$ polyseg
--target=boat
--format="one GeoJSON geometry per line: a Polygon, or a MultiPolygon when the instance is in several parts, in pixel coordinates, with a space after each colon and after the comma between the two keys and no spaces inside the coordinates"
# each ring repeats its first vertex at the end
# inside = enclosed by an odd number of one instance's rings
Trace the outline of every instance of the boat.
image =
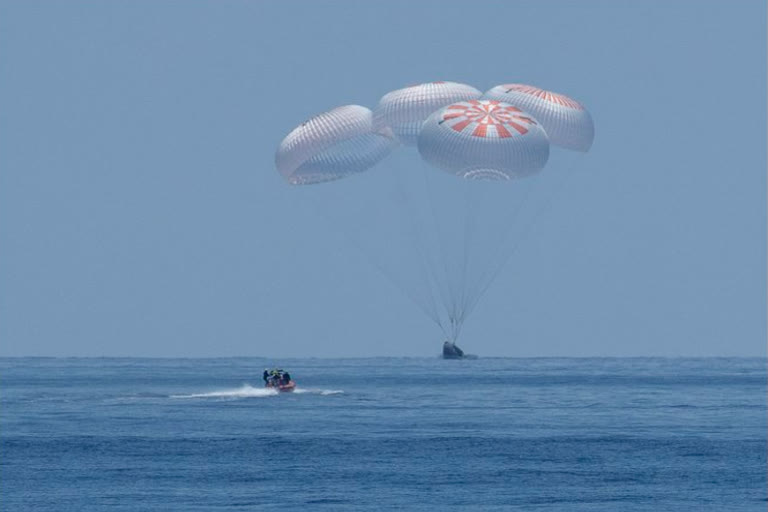
{"type": "Polygon", "coordinates": [[[287,383],[283,384],[272,385],[268,385],[265,387],[275,389],[279,392],[292,392],[295,390],[296,386],[295,382],[292,380],[287,383]]]}
{"type": "Polygon", "coordinates": [[[263,379],[265,383],[265,388],[270,389],[274,389],[280,392],[293,392],[296,387],[296,383],[291,378],[289,373],[279,368],[274,368],[272,369],[265,369],[263,373],[263,379]]]}

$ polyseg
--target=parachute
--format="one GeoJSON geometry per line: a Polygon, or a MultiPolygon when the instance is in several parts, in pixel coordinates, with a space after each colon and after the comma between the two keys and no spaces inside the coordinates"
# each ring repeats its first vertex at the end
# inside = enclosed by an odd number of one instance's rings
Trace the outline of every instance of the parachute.
{"type": "Polygon", "coordinates": [[[313,184],[336,180],[370,168],[389,154],[395,145],[393,138],[385,133],[376,133],[373,129],[373,114],[368,108],[356,105],[346,105],[318,115],[306,121],[289,133],[280,144],[276,156],[276,168],[290,184],[313,184]]]}
{"type": "Polygon", "coordinates": [[[426,118],[441,107],[456,102],[479,99],[483,93],[469,85],[453,82],[438,81],[429,83],[416,85],[393,91],[383,96],[374,111],[374,125],[379,129],[390,128],[400,142],[406,145],[415,145],[422,125],[426,118]]]}
{"type": "Polygon", "coordinates": [[[533,223],[529,201],[550,158],[550,145],[583,152],[589,151],[595,133],[591,117],[581,104],[566,96],[515,83],[495,87],[484,94],[472,86],[455,82],[430,82],[385,93],[373,111],[358,105],[339,107],[312,118],[291,131],[279,145],[275,158],[278,171],[290,185],[306,192],[305,197],[399,289],[415,303],[454,343],[459,336],[463,325],[533,223]],[[401,151],[393,151],[399,143],[406,147],[401,151]]]}
{"type": "Polygon", "coordinates": [[[535,173],[543,169],[549,155],[549,143],[546,133],[532,117],[515,106],[493,100],[472,100],[453,104],[436,111],[424,122],[418,140],[418,149],[424,159],[438,167],[468,179],[509,180],[535,173]]]}
{"type": "Polygon", "coordinates": [[[578,102],[564,95],[544,90],[533,86],[522,84],[504,84],[492,88],[483,95],[483,99],[503,101],[517,106],[529,113],[539,121],[546,131],[550,141],[554,145],[567,149],[584,152],[590,150],[594,137],[594,127],[592,119],[588,111],[578,102]]]}

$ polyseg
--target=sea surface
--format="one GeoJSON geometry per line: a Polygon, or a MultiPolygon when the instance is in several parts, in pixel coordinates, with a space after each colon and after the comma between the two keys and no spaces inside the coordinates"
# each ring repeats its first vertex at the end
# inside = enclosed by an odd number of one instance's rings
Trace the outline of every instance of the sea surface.
{"type": "Polygon", "coordinates": [[[277,361],[257,358],[206,359],[0,358],[0,509],[4,511],[396,510],[766,511],[766,361],[762,359],[675,359],[637,358],[535,359],[489,358],[470,361],[446,361],[436,358],[298,359],[277,361]],[[299,386],[295,394],[275,394],[262,389],[261,370],[275,362],[291,372],[299,386]]]}

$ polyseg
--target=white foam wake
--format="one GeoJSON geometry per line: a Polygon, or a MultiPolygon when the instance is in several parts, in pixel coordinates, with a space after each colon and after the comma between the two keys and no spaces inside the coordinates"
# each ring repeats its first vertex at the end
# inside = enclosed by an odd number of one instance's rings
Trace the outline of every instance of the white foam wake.
{"type": "Polygon", "coordinates": [[[343,394],[345,392],[342,390],[331,390],[306,388],[296,388],[293,393],[303,394],[301,393],[308,394],[317,394],[323,396],[335,395],[339,394],[343,394]]]}
{"type": "MultiPolygon", "coordinates": [[[[203,398],[233,399],[244,398],[259,398],[276,396],[282,393],[274,389],[264,388],[260,387],[256,388],[248,384],[245,384],[239,388],[227,390],[214,391],[202,393],[175,395],[171,395],[170,398],[186,399],[203,398]]],[[[332,390],[305,388],[296,388],[292,394],[314,394],[324,396],[342,394],[343,390],[332,390]]]]}
{"type": "Polygon", "coordinates": [[[203,393],[199,393],[180,395],[171,395],[171,398],[256,398],[274,396],[279,394],[278,390],[265,388],[255,388],[245,383],[242,387],[235,389],[215,391],[203,393]]]}

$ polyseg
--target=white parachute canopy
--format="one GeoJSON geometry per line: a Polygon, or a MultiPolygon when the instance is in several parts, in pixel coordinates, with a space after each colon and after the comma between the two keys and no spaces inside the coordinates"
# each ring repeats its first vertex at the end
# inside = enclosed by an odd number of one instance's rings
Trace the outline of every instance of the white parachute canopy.
{"type": "Polygon", "coordinates": [[[444,106],[452,103],[480,98],[483,93],[469,85],[453,82],[440,81],[411,86],[390,92],[383,96],[374,110],[374,126],[378,129],[385,127],[389,127],[401,143],[408,145],[415,145],[423,122],[435,111],[444,106]]]}
{"type": "Polygon", "coordinates": [[[279,145],[275,159],[277,169],[288,182],[293,185],[315,184],[339,179],[369,169],[389,154],[396,144],[390,133],[373,132],[372,112],[368,108],[356,105],[346,105],[320,114],[304,122],[289,133],[279,145]]]}
{"type": "Polygon", "coordinates": [[[594,126],[591,116],[581,103],[567,96],[523,84],[503,84],[492,88],[483,95],[483,99],[496,100],[502,101],[520,108],[529,113],[537,120],[545,130],[552,144],[567,149],[584,152],[589,151],[594,138],[594,126]]]}

